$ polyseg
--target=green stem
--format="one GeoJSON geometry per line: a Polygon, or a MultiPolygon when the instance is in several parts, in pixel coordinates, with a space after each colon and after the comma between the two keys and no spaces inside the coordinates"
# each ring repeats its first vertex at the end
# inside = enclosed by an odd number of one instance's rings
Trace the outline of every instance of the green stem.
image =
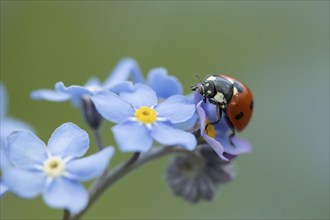
{"type": "Polygon", "coordinates": [[[99,149],[100,152],[104,147],[103,142],[101,135],[100,129],[99,128],[95,128],[93,129],[92,129],[94,133],[94,138],[95,136],[96,143],[99,149]]]}
{"type": "Polygon", "coordinates": [[[68,210],[64,209],[64,211],[63,215],[62,220],[68,220],[70,217],[70,212],[68,210]]]}

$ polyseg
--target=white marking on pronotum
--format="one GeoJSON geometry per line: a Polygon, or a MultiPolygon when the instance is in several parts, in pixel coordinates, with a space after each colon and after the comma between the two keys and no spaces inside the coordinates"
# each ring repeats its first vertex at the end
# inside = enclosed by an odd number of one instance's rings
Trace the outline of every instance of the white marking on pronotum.
{"type": "Polygon", "coordinates": [[[212,81],[216,80],[216,77],[214,76],[210,76],[205,80],[208,81],[212,81]]]}
{"type": "Polygon", "coordinates": [[[207,83],[204,85],[208,87],[209,85],[209,83],[207,83]]]}
{"type": "Polygon", "coordinates": [[[223,94],[224,93],[218,92],[217,93],[214,97],[214,99],[220,103],[226,103],[226,101],[223,94]]]}
{"type": "Polygon", "coordinates": [[[207,90],[207,93],[209,94],[213,93],[209,90],[207,90]]]}
{"type": "Polygon", "coordinates": [[[225,78],[232,84],[234,84],[234,80],[230,78],[226,78],[228,77],[225,78]]]}
{"type": "Polygon", "coordinates": [[[237,88],[234,86],[233,89],[233,95],[236,95],[238,92],[237,88]]]}

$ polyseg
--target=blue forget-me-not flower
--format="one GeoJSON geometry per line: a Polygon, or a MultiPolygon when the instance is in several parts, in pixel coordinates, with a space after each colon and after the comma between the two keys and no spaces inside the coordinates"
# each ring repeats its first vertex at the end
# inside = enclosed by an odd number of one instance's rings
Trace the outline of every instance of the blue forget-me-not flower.
{"type": "Polygon", "coordinates": [[[196,103],[197,101],[196,107],[200,120],[200,133],[203,138],[213,149],[219,156],[221,159],[226,160],[230,159],[238,155],[251,152],[252,148],[251,144],[247,140],[234,136],[232,139],[234,146],[230,143],[230,133],[231,131],[226,121],[223,118],[220,123],[213,125],[209,122],[216,121],[217,115],[215,105],[203,102],[202,97],[196,93],[196,103]]]}
{"type": "Polygon", "coordinates": [[[79,181],[87,181],[102,174],[108,166],[109,161],[115,151],[112,147],[108,147],[93,155],[83,158],[79,158],[87,152],[89,145],[89,138],[87,133],[76,125],[69,123],[65,123],[56,129],[49,140],[47,145],[31,132],[27,131],[21,131],[13,132],[8,138],[8,159],[12,165],[10,168],[4,170],[4,183],[8,186],[10,191],[21,197],[28,198],[33,198],[41,193],[45,202],[49,207],[67,209],[72,213],[76,213],[80,211],[87,205],[88,199],[88,192],[79,181]]]}
{"type": "Polygon", "coordinates": [[[93,96],[92,99],[99,113],[106,119],[117,124],[112,129],[115,138],[121,151],[128,152],[147,152],[151,147],[154,140],[159,143],[165,145],[180,145],[187,149],[191,150],[195,148],[196,144],[195,136],[188,132],[174,127],[175,124],[184,122],[190,119],[193,115],[195,111],[195,106],[187,101],[185,97],[180,95],[172,96],[159,104],[157,98],[156,94],[152,89],[145,85],[139,83],[135,85],[135,90],[131,92],[122,92],[118,95],[109,91],[102,91],[93,96]]]}
{"type": "MultiPolygon", "coordinates": [[[[169,75],[167,69],[163,67],[158,67],[150,70],[147,75],[146,79],[141,82],[148,86],[155,92],[157,97],[160,102],[174,95],[183,95],[183,87],[180,81],[173,75],[169,75]]],[[[175,124],[175,127],[186,130],[189,130],[193,128],[198,118],[196,111],[194,115],[188,120],[182,123],[175,124]]],[[[143,79],[143,77],[137,65],[135,66],[136,70],[131,73],[135,74],[139,75],[134,78],[143,79]]],[[[187,102],[194,104],[194,97],[191,93],[190,95],[185,96],[187,102]]]]}
{"type": "MultiPolygon", "coordinates": [[[[166,69],[162,67],[157,67],[159,68],[154,68],[149,71],[145,84],[152,88],[156,94],[158,99],[161,101],[166,99],[174,95],[183,95],[183,90],[181,82],[174,76],[168,74],[168,73],[166,69]]],[[[196,112],[195,113],[189,120],[188,120],[182,123],[179,123],[175,125],[175,127],[186,130],[191,130],[194,126],[198,118],[198,116],[196,112]]],[[[188,102],[192,104],[194,104],[194,98],[193,94],[190,94],[185,96],[186,102],[188,102]]]]}

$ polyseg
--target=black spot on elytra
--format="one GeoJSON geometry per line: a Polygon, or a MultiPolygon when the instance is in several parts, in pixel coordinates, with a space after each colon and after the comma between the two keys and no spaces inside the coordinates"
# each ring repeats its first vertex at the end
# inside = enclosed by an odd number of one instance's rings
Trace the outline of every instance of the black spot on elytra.
{"type": "Polygon", "coordinates": [[[254,104],[253,99],[250,104],[250,109],[252,110],[254,106],[254,104]]]}
{"type": "Polygon", "coordinates": [[[234,119],[239,120],[245,115],[243,114],[245,113],[241,112],[234,117],[236,118],[234,119]]]}

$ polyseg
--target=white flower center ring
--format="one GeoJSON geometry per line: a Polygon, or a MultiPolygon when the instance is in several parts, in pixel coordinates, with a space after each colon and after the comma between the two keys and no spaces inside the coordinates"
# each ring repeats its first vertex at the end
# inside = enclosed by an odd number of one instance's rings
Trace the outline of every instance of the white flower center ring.
{"type": "Polygon", "coordinates": [[[51,156],[53,157],[50,157],[44,162],[43,169],[45,173],[48,177],[59,177],[63,175],[65,170],[65,163],[60,157],[56,156],[51,156]]]}

